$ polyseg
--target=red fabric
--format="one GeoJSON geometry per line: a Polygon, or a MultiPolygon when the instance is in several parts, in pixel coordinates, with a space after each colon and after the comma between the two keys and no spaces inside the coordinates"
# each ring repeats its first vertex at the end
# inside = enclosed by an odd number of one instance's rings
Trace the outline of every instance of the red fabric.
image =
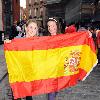
{"type": "Polygon", "coordinates": [[[69,27],[65,29],[65,33],[71,33],[76,32],[76,27],[73,25],[69,26],[69,27]]]}
{"type": "Polygon", "coordinates": [[[75,32],[71,34],[62,34],[55,36],[46,36],[40,37],[24,38],[19,38],[13,39],[11,43],[5,43],[4,48],[5,50],[14,51],[22,51],[37,50],[46,50],[50,49],[59,48],[70,46],[73,46],[84,45],[88,43],[87,39],[88,41],[88,36],[86,32],[75,32]]]}
{"type": "Polygon", "coordinates": [[[77,73],[79,74],[75,74],[71,76],[63,76],[58,78],[54,78],[43,80],[37,80],[30,82],[22,82],[10,83],[14,96],[14,99],[23,98],[23,97],[36,95],[48,93],[58,91],[64,88],[69,88],[67,87],[75,86],[77,84],[78,80],[82,80],[85,75],[86,77],[86,73],[87,74],[84,70],[80,69],[79,70],[81,74],[77,73]]]}

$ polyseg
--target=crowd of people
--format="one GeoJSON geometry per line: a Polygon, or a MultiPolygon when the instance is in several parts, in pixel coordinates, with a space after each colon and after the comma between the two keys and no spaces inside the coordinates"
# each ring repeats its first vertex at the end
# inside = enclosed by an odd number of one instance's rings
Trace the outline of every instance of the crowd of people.
{"type": "MultiPolygon", "coordinates": [[[[57,19],[53,18],[49,18],[47,22],[47,29],[45,29],[45,33],[43,29],[40,28],[41,30],[39,31],[39,27],[37,21],[34,19],[30,19],[27,21],[22,23],[22,22],[20,23],[14,22],[14,24],[11,28],[11,34],[9,36],[9,40],[5,40],[6,43],[10,43],[13,38],[24,38],[38,36],[42,36],[38,33],[41,32],[42,34],[42,30],[43,30],[43,34],[41,35],[47,35],[51,36],[53,35],[57,35],[61,33],[61,28],[59,24],[59,21],[57,19]]],[[[95,29],[91,27],[87,28],[83,27],[81,27],[78,29],[74,26],[76,25],[69,25],[71,26],[66,26],[64,32],[63,30],[63,34],[71,33],[79,31],[86,31],[90,34],[88,35],[91,36],[93,38],[95,46],[97,51],[98,59],[98,64],[100,64],[100,30],[95,29]]],[[[47,94],[48,100],[55,100],[56,96],[57,93],[55,92],[51,93],[49,93],[47,94]]],[[[32,100],[32,97],[31,96],[27,96],[26,99],[27,100],[32,100]]]]}

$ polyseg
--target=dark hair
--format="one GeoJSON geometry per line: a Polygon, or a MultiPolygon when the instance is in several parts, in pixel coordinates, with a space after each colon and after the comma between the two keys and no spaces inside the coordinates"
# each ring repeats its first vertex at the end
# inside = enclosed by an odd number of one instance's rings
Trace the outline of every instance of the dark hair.
{"type": "MultiPolygon", "coordinates": [[[[49,21],[54,21],[56,23],[57,27],[57,34],[61,33],[60,23],[59,23],[58,19],[53,17],[54,18],[50,18],[47,20],[47,24],[49,21]]],[[[52,35],[48,32],[47,30],[48,35],[52,35]]],[[[48,28],[47,29],[48,31],[48,28]]]]}

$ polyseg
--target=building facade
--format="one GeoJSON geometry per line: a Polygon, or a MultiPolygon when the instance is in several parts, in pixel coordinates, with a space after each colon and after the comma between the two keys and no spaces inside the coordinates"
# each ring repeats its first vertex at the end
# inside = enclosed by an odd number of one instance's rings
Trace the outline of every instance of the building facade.
{"type": "Polygon", "coordinates": [[[3,20],[1,19],[3,19],[2,6],[2,0],[0,0],[0,44],[2,44],[2,37],[3,25],[3,20]]]}
{"type": "Polygon", "coordinates": [[[40,26],[45,26],[45,18],[46,20],[45,11],[46,13],[45,4],[45,0],[26,0],[26,8],[28,11],[28,15],[27,13],[28,16],[26,17],[31,18],[35,18],[38,22],[40,26]]]}
{"type": "Polygon", "coordinates": [[[12,21],[12,6],[11,8],[12,3],[11,5],[12,1],[10,0],[2,0],[2,15],[3,19],[2,19],[5,33],[9,34],[10,33],[10,29],[12,21]]]}
{"type": "Polygon", "coordinates": [[[95,4],[95,10],[93,20],[93,24],[97,26],[97,28],[100,28],[100,0],[96,0],[97,2],[95,4]]]}
{"type": "Polygon", "coordinates": [[[28,17],[28,10],[26,8],[20,7],[20,20],[26,20],[28,17]]]}
{"type": "Polygon", "coordinates": [[[3,31],[3,15],[2,8],[3,10],[2,4],[2,0],[0,0],[0,31],[3,31]]]}
{"type": "Polygon", "coordinates": [[[2,0],[2,6],[3,20],[4,26],[4,30],[9,30],[9,29],[13,23],[15,21],[19,21],[20,17],[20,0],[2,0]]]}
{"type": "Polygon", "coordinates": [[[3,20],[2,18],[3,24],[4,28],[3,26],[5,33],[5,34],[9,34],[11,31],[11,27],[14,21],[19,21],[20,19],[20,0],[2,0],[2,12],[3,20]]]}
{"type": "MultiPolygon", "coordinates": [[[[46,12],[48,17],[55,17],[64,18],[65,14],[65,8],[66,2],[64,2],[61,0],[47,0],[46,5],[47,12],[46,12]]],[[[68,0],[64,0],[66,1],[68,0]]]]}
{"type": "Polygon", "coordinates": [[[95,20],[96,22],[97,18],[99,22],[100,20],[100,4],[99,2],[100,0],[47,0],[47,6],[46,4],[47,12],[47,16],[49,17],[53,16],[58,17],[62,17],[60,18],[65,19],[67,24],[78,23],[86,22],[87,23],[91,22],[95,20]],[[97,4],[99,5],[96,5],[97,4]]]}
{"type": "Polygon", "coordinates": [[[95,8],[94,4],[94,0],[76,0],[76,2],[75,2],[72,0],[71,0],[67,3],[65,13],[65,18],[68,23],[72,23],[85,22],[90,22],[92,20],[94,13],[94,8],[95,8]]]}
{"type": "Polygon", "coordinates": [[[12,33],[11,32],[11,27],[14,21],[19,21],[20,19],[20,0],[0,0],[0,45],[2,42],[2,35],[4,32],[4,35],[12,33]]]}
{"type": "Polygon", "coordinates": [[[12,0],[12,6],[11,4],[12,8],[12,11],[13,21],[20,21],[20,0],[12,0]]]}

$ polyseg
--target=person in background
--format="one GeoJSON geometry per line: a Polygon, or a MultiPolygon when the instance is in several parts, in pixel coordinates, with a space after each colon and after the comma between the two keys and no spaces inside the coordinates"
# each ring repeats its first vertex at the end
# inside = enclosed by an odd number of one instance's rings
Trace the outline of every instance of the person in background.
{"type": "MultiPolygon", "coordinates": [[[[25,31],[26,34],[25,35],[23,38],[28,38],[36,36],[38,36],[38,26],[36,20],[31,19],[26,22],[25,31]]],[[[26,100],[32,100],[32,96],[28,96],[27,95],[26,100]]],[[[12,40],[6,40],[3,42],[8,43],[12,42],[10,41],[12,40]]],[[[18,37],[21,38],[23,37],[18,37]]],[[[22,99],[17,99],[20,100],[22,99]]]]}
{"type": "Polygon", "coordinates": [[[92,33],[92,37],[95,45],[95,48],[97,48],[97,45],[96,42],[97,44],[96,39],[97,41],[96,33],[96,29],[94,27],[90,27],[89,31],[92,33]]]}
{"type": "Polygon", "coordinates": [[[97,52],[98,61],[98,65],[100,65],[100,30],[98,30],[96,31],[97,39],[97,46],[98,54],[97,52]]]}
{"type": "Polygon", "coordinates": [[[16,30],[17,25],[17,21],[14,21],[13,25],[11,27],[11,33],[9,35],[9,39],[12,39],[18,35],[17,28],[16,30]]]}
{"type": "MultiPolygon", "coordinates": [[[[60,29],[58,21],[54,18],[49,18],[48,22],[47,23],[48,32],[50,36],[52,36],[56,35],[60,33],[60,29]]],[[[56,98],[57,92],[51,92],[53,93],[48,93],[48,100],[55,100],[56,98]]]]}
{"type": "Polygon", "coordinates": [[[61,29],[61,33],[64,33],[65,31],[66,23],[65,19],[61,18],[59,18],[59,24],[61,29]]]}
{"type": "Polygon", "coordinates": [[[87,32],[90,38],[91,36],[92,38],[92,33],[89,31],[91,30],[89,30],[84,27],[80,27],[78,30],[78,32],[87,32]]]}
{"type": "Polygon", "coordinates": [[[18,34],[17,36],[20,37],[22,37],[22,30],[20,22],[18,22],[16,27],[18,34]]]}

